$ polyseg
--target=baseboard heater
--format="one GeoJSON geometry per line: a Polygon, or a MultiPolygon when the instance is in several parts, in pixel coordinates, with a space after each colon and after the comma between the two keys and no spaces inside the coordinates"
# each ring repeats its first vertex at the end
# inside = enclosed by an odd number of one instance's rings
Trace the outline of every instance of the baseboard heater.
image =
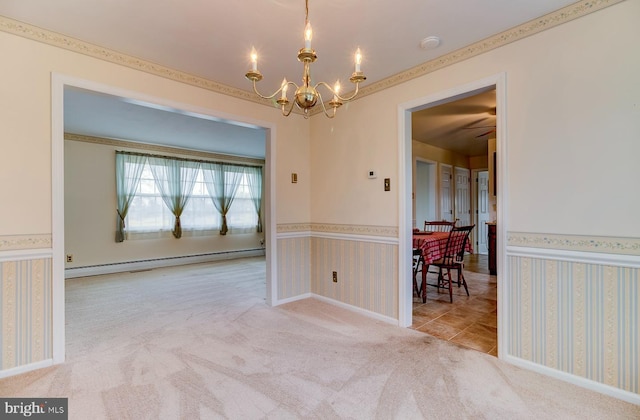
{"type": "Polygon", "coordinates": [[[230,251],[193,255],[142,260],[127,262],[114,263],[70,268],[65,269],[65,279],[98,275],[133,271],[148,270],[156,268],[216,261],[222,260],[261,256],[265,256],[265,249],[261,248],[246,250],[230,251]]]}

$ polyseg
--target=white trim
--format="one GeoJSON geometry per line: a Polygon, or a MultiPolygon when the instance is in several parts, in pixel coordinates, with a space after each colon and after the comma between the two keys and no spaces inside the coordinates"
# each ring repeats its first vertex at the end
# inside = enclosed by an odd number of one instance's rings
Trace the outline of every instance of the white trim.
{"type": "Polygon", "coordinates": [[[371,318],[390,324],[394,325],[398,325],[398,320],[375,312],[371,311],[349,304],[326,297],[312,293],[310,297],[339,307],[365,316],[371,318]]]}
{"type": "Polygon", "coordinates": [[[278,300],[276,305],[281,305],[302,300],[311,298],[354,312],[379,321],[394,325],[398,325],[398,319],[393,318],[346,303],[330,298],[312,293],[305,293],[300,295],[284,299],[278,300]]]}
{"type": "Polygon", "coordinates": [[[277,306],[297,301],[307,299],[312,297],[312,293],[303,293],[305,294],[298,295],[293,297],[277,300],[274,306],[277,306]]]}
{"type": "Polygon", "coordinates": [[[48,248],[44,248],[42,249],[30,249],[22,250],[0,251],[0,262],[17,261],[44,259],[52,258],[53,254],[52,249],[48,248]]]}
{"type": "Polygon", "coordinates": [[[505,355],[502,359],[516,366],[532,371],[561,380],[590,390],[616,398],[636,405],[640,405],[640,395],[598,382],[579,376],[561,371],[510,355],[505,355]]]}
{"type": "Polygon", "coordinates": [[[51,76],[51,86],[52,94],[51,105],[52,131],[51,135],[52,151],[52,223],[53,275],[52,320],[53,364],[63,363],[65,359],[65,326],[64,253],[64,86],[77,87],[101,93],[109,94],[155,104],[170,109],[190,112],[228,122],[262,128],[266,130],[265,171],[265,220],[266,260],[266,303],[271,306],[277,297],[277,280],[276,213],[276,189],[275,184],[276,162],[276,123],[269,122],[178,102],[141,93],[61,74],[53,72],[51,76]]]}
{"type": "Polygon", "coordinates": [[[575,251],[528,247],[506,246],[506,256],[514,256],[528,258],[533,258],[573,262],[590,264],[616,266],[634,268],[640,268],[640,256],[619,254],[598,253],[585,251],[575,251]]]}
{"type": "Polygon", "coordinates": [[[371,235],[351,234],[326,232],[306,231],[299,231],[297,232],[289,232],[277,234],[277,239],[308,238],[318,238],[342,240],[351,241],[372,243],[376,243],[396,245],[399,244],[399,239],[395,237],[375,236],[371,235]]]}
{"type": "Polygon", "coordinates": [[[266,305],[273,306],[277,302],[278,290],[278,281],[277,253],[276,194],[276,158],[277,154],[276,141],[276,125],[268,122],[261,124],[266,130],[266,137],[264,175],[265,197],[264,209],[265,213],[264,229],[266,230],[265,235],[266,279],[266,305]]]}
{"type": "Polygon", "coordinates": [[[146,270],[164,267],[176,266],[241,258],[261,256],[265,255],[265,249],[255,249],[253,250],[223,252],[199,255],[170,258],[155,259],[143,261],[136,261],[108,264],[84,267],[68,268],[65,271],[65,279],[117,273],[139,270],[146,270]]]}
{"type": "Polygon", "coordinates": [[[59,364],[65,362],[65,345],[66,333],[65,308],[64,255],[65,251],[64,198],[64,88],[66,77],[52,72],[51,79],[52,96],[51,101],[51,139],[52,161],[51,169],[52,173],[52,245],[53,251],[52,274],[52,346],[53,364],[59,364]]]}
{"type": "Polygon", "coordinates": [[[507,299],[509,295],[505,289],[506,284],[507,260],[505,256],[507,241],[508,214],[507,210],[508,194],[508,169],[507,150],[508,146],[507,119],[507,76],[504,72],[495,76],[496,96],[496,166],[494,175],[497,179],[496,185],[497,189],[496,196],[496,237],[497,241],[496,257],[497,279],[497,298],[498,304],[497,311],[498,355],[506,354],[509,332],[505,318],[509,307],[507,299]]]}
{"type": "Polygon", "coordinates": [[[399,243],[398,238],[377,236],[362,235],[346,234],[340,233],[318,232],[311,232],[311,236],[315,238],[319,238],[332,239],[352,241],[361,242],[366,242],[388,244],[396,245],[399,243]]]}
{"type": "Polygon", "coordinates": [[[10,369],[0,370],[0,379],[6,378],[35,370],[44,368],[52,366],[54,363],[53,359],[48,359],[41,361],[19,366],[10,369]]]}
{"type": "MultiPolygon", "coordinates": [[[[483,79],[399,104],[398,109],[398,147],[399,211],[399,254],[398,279],[410,279],[412,217],[410,204],[412,188],[412,159],[411,112],[447,103],[454,97],[468,97],[476,91],[494,86],[496,90],[497,132],[497,152],[499,173],[504,175],[498,178],[500,194],[497,199],[497,234],[499,247],[497,251],[497,263],[498,273],[506,273],[506,260],[504,256],[506,237],[507,211],[506,202],[507,185],[506,112],[506,73],[499,73],[483,79]]],[[[412,292],[408,281],[399,281],[398,292],[399,326],[408,327],[412,322],[412,292]]],[[[502,283],[498,277],[498,342],[499,354],[503,353],[508,332],[505,325],[500,322],[501,316],[506,313],[507,306],[505,300],[508,295],[504,293],[502,283]]]]}
{"type": "MultiPolygon", "coordinates": [[[[400,104],[398,108],[398,185],[398,216],[398,236],[398,279],[411,279],[412,253],[411,234],[413,227],[413,203],[411,199],[413,191],[413,165],[412,150],[411,117],[412,108],[418,105],[400,104]]],[[[398,325],[405,328],[412,325],[412,302],[413,290],[408,281],[398,281],[398,325]]]]}
{"type": "Polygon", "coordinates": [[[278,233],[277,235],[277,239],[285,239],[298,238],[311,237],[311,231],[299,231],[297,232],[290,232],[278,233]]]}

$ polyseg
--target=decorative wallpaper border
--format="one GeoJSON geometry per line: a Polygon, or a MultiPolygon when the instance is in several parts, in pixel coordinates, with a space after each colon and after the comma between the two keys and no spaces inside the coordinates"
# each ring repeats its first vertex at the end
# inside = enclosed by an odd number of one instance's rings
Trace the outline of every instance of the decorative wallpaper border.
{"type": "Polygon", "coordinates": [[[88,143],[143,150],[191,156],[216,160],[229,161],[260,165],[265,165],[265,160],[261,159],[238,156],[213,153],[158,145],[133,142],[125,140],[90,136],[68,133],[64,133],[64,140],[84,142],[88,143]]]}
{"type": "MultiPolygon", "coordinates": [[[[625,0],[583,0],[490,37],[377,82],[361,87],[358,99],[422,76],[448,66],[473,57],[562,24],[624,1],[625,0]]],[[[5,17],[0,16],[0,30],[9,33],[127,67],[222,94],[273,107],[272,102],[258,97],[252,92],[228,86],[200,77],[163,66],[86,42],[5,17]]]]}
{"type": "Polygon", "coordinates": [[[507,244],[510,246],[540,248],[562,250],[592,252],[640,256],[640,238],[605,237],[597,236],[567,235],[512,232],[507,232],[507,244]]]}
{"type": "Polygon", "coordinates": [[[299,223],[295,224],[277,224],[277,233],[313,232],[320,233],[326,233],[352,235],[374,236],[394,238],[398,238],[398,228],[394,226],[380,226],[358,225],[328,224],[312,223],[299,223]]]}
{"type": "Polygon", "coordinates": [[[52,248],[52,234],[35,234],[33,235],[20,235],[0,236],[0,251],[4,251],[25,250],[29,249],[52,248]]]}

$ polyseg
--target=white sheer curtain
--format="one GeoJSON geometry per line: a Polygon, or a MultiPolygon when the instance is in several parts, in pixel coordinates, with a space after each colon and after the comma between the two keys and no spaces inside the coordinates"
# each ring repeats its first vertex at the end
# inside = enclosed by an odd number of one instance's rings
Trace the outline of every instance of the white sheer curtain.
{"type": "Polygon", "coordinates": [[[117,218],[115,240],[117,242],[124,242],[124,237],[125,219],[132,201],[138,188],[144,166],[147,160],[147,156],[116,151],[116,183],[117,205],[117,218]]]}
{"type": "Polygon", "coordinates": [[[244,168],[249,188],[249,192],[257,214],[257,219],[256,232],[263,232],[261,211],[262,193],[262,167],[248,167],[250,166],[244,168]]]}
{"type": "Polygon", "coordinates": [[[206,186],[210,197],[216,209],[220,212],[222,220],[220,234],[225,236],[229,230],[227,222],[227,214],[235,197],[238,187],[241,183],[244,172],[241,166],[221,163],[202,163],[202,168],[206,186]]]}
{"type": "Polygon", "coordinates": [[[175,223],[173,231],[174,238],[180,238],[182,235],[182,230],[180,222],[180,216],[191,195],[196,179],[200,163],[198,162],[169,158],[155,157],[149,156],[149,162],[150,168],[153,174],[156,185],[162,196],[164,202],[175,216],[175,223]]]}

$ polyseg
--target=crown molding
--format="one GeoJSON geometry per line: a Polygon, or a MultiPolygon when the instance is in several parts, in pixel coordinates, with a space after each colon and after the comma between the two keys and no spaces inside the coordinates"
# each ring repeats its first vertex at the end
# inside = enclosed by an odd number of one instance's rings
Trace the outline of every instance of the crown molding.
{"type": "Polygon", "coordinates": [[[145,143],[141,143],[118,139],[89,136],[70,133],[64,133],[64,140],[75,141],[124,148],[173,154],[184,155],[220,161],[226,161],[236,163],[242,163],[258,165],[265,165],[264,159],[259,159],[200,151],[188,149],[184,149],[145,143]]]}
{"type": "MultiPolygon", "coordinates": [[[[356,100],[380,91],[403,83],[451,65],[495,49],[543,31],[625,1],[626,0],[583,0],[485,39],[382,80],[360,88],[360,92],[356,100]]],[[[0,15],[0,31],[5,32],[127,67],[211,91],[271,107],[275,105],[269,100],[263,100],[252,92],[232,87],[128,55],[5,17],[0,15]]],[[[314,115],[322,110],[318,110],[310,114],[314,115]]]]}

